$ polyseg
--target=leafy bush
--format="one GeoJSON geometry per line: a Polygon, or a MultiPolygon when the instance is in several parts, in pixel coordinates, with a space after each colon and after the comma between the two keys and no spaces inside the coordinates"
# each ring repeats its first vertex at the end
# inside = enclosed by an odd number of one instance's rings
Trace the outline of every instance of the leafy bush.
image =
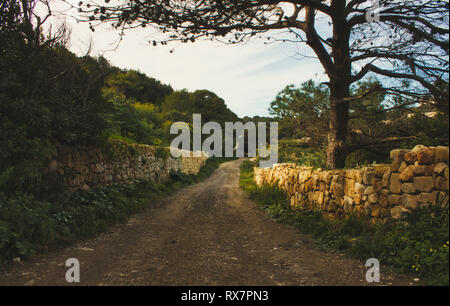
{"type": "Polygon", "coordinates": [[[241,167],[240,185],[258,204],[265,211],[276,221],[294,226],[303,232],[310,235],[318,247],[327,250],[333,250],[346,251],[349,255],[362,260],[370,258],[377,258],[382,263],[388,265],[401,272],[408,273],[424,280],[429,285],[449,285],[449,213],[448,198],[441,198],[435,205],[421,206],[403,215],[403,220],[392,220],[383,224],[372,225],[367,218],[351,216],[342,220],[330,220],[325,218],[321,212],[304,209],[291,209],[285,193],[276,186],[262,186],[258,188],[253,181],[253,169],[254,163],[244,161],[241,167]]]}
{"type": "Polygon", "coordinates": [[[326,168],[326,159],[325,148],[319,149],[313,147],[307,148],[301,146],[301,145],[284,140],[281,140],[279,144],[279,161],[283,163],[292,162],[304,166],[310,166],[318,168],[326,168]]]}
{"type": "Polygon", "coordinates": [[[156,195],[155,188],[151,183],[143,181],[136,181],[135,183],[125,186],[106,187],[91,191],[79,191],[72,194],[60,195],[59,200],[54,202],[40,201],[30,195],[18,194],[12,197],[3,196],[0,200],[0,267],[5,266],[8,261],[15,257],[26,258],[35,253],[46,251],[53,245],[70,243],[78,239],[90,237],[104,230],[110,225],[118,222],[122,222],[132,213],[136,212],[145,207],[149,200],[156,195]]]}
{"type": "Polygon", "coordinates": [[[401,221],[392,221],[386,224],[378,225],[375,229],[359,239],[351,246],[350,252],[355,256],[362,259],[369,254],[383,262],[390,264],[405,272],[410,272],[414,275],[421,278],[427,278],[429,284],[448,284],[449,280],[449,215],[448,200],[441,198],[436,204],[427,206],[421,206],[404,215],[401,221]]]}
{"type": "Polygon", "coordinates": [[[154,144],[162,144],[161,140],[165,138],[165,131],[162,130],[162,125],[164,121],[154,105],[137,103],[132,99],[128,99],[122,95],[109,96],[109,102],[112,108],[112,110],[107,118],[108,124],[108,128],[106,132],[110,138],[124,140],[129,143],[154,144]]]}

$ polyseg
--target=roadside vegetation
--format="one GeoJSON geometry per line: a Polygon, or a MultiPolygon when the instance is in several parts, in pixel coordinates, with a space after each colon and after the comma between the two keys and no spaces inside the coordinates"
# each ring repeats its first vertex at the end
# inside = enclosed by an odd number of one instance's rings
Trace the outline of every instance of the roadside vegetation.
{"type": "Polygon", "coordinates": [[[244,161],[241,166],[240,185],[259,206],[263,210],[274,220],[297,228],[310,237],[315,246],[323,250],[345,252],[350,256],[365,261],[370,258],[377,258],[383,266],[388,266],[399,272],[410,274],[414,278],[419,278],[421,283],[431,285],[449,285],[449,209],[448,200],[439,199],[435,205],[419,207],[404,215],[402,219],[397,221],[393,220],[383,224],[372,225],[367,219],[351,216],[344,220],[330,220],[324,217],[321,212],[302,209],[291,209],[285,193],[276,186],[263,186],[258,188],[253,180],[253,168],[256,164],[249,161],[244,161]]]}
{"type": "Polygon", "coordinates": [[[187,185],[199,182],[209,177],[218,166],[229,159],[223,158],[209,158],[197,175],[189,175],[179,172],[172,172],[169,181],[162,184],[151,182],[147,180],[135,180],[129,184],[99,187],[88,191],[79,190],[73,193],[65,192],[60,192],[51,200],[40,200],[26,194],[19,195],[8,199],[4,194],[0,194],[0,270],[6,269],[9,263],[14,259],[23,260],[36,253],[46,252],[52,249],[70,244],[78,240],[92,237],[104,231],[113,224],[125,222],[129,216],[155,204],[159,199],[172,193],[187,185]]]}

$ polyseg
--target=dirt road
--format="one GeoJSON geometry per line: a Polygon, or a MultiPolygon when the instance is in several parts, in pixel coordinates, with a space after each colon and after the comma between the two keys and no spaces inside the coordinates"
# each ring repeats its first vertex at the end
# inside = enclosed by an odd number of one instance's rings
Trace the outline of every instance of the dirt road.
{"type": "MultiPolygon", "coordinates": [[[[7,274],[0,274],[0,285],[67,285],[65,278],[66,270],[65,263],[68,258],[78,258],[80,265],[81,285],[289,285],[366,285],[364,263],[346,258],[339,254],[330,254],[314,250],[297,230],[276,223],[266,217],[238,186],[240,160],[222,164],[205,182],[186,188],[165,199],[153,204],[144,212],[131,218],[126,224],[117,225],[98,237],[48,254],[38,255],[24,262],[14,264],[7,274]]],[[[386,274],[381,266],[381,285],[408,285],[410,280],[405,277],[386,274]]]]}

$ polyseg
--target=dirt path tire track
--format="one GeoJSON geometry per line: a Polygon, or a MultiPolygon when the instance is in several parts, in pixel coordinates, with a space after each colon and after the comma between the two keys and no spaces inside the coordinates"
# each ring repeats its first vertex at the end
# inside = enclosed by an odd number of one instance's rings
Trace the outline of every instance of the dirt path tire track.
{"type": "MultiPolygon", "coordinates": [[[[0,274],[0,285],[69,285],[65,280],[65,260],[75,257],[80,260],[81,281],[78,285],[275,285],[367,285],[365,278],[366,269],[363,263],[347,258],[341,254],[329,254],[311,248],[300,233],[294,229],[274,222],[265,216],[238,186],[240,159],[223,164],[204,182],[183,189],[151,206],[142,213],[131,218],[127,223],[115,226],[100,236],[48,254],[38,255],[25,262],[14,264],[8,273],[0,274]]],[[[408,277],[385,273],[381,267],[383,285],[409,285],[408,277]]]]}

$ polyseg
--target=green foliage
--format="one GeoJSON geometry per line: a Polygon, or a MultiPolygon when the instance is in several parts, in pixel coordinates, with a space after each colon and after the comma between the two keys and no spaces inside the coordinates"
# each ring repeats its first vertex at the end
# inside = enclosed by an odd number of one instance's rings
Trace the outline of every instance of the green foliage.
{"type": "Polygon", "coordinates": [[[377,150],[366,148],[357,150],[347,155],[345,167],[348,168],[357,168],[363,166],[369,165],[375,163],[390,163],[389,153],[392,148],[390,146],[377,150]]]}
{"type": "Polygon", "coordinates": [[[192,113],[194,112],[194,103],[189,92],[185,88],[184,90],[176,91],[168,95],[163,102],[161,107],[163,112],[177,111],[181,113],[186,115],[192,117],[192,113]]]}
{"type": "Polygon", "coordinates": [[[429,284],[436,285],[449,284],[449,214],[448,199],[440,198],[435,205],[421,206],[404,215],[401,221],[378,225],[374,230],[360,237],[351,247],[350,252],[355,256],[362,259],[369,254],[373,257],[377,258],[381,261],[393,266],[404,272],[410,272],[415,276],[421,278],[425,278],[429,284]]]}
{"type": "Polygon", "coordinates": [[[301,145],[297,142],[293,140],[287,139],[283,139],[279,141],[279,162],[284,163],[294,163],[298,164],[302,166],[311,166],[317,168],[326,168],[326,159],[325,148],[319,150],[313,147],[305,147],[301,145]]]}
{"type": "Polygon", "coordinates": [[[163,84],[158,80],[149,77],[139,71],[131,70],[122,70],[109,75],[105,82],[105,85],[102,91],[105,96],[115,95],[119,94],[128,98],[132,98],[143,103],[157,105],[161,105],[167,95],[173,92],[172,86],[163,84]]]}
{"type": "Polygon", "coordinates": [[[312,79],[301,84],[298,88],[293,85],[289,85],[280,92],[270,106],[269,111],[271,115],[280,120],[280,131],[279,133],[281,138],[294,138],[311,137],[316,145],[322,144],[328,130],[327,121],[329,105],[329,89],[324,85],[320,84],[316,84],[312,79]]]}
{"type": "Polygon", "coordinates": [[[162,125],[165,121],[158,112],[158,108],[151,104],[144,104],[136,102],[132,99],[127,99],[122,95],[116,95],[110,97],[108,101],[111,105],[112,111],[108,116],[108,121],[109,125],[108,129],[105,133],[111,138],[116,139],[121,139],[131,143],[131,142],[144,144],[160,144],[162,139],[164,139],[164,132],[162,128],[162,125]]]}
{"type": "Polygon", "coordinates": [[[127,216],[142,209],[158,187],[143,181],[137,181],[132,184],[124,186],[106,187],[93,191],[77,192],[72,194],[60,195],[60,199],[56,202],[40,201],[29,195],[18,195],[11,197],[2,197],[0,203],[0,266],[4,265],[14,257],[26,258],[37,252],[43,252],[53,245],[58,245],[70,243],[78,239],[90,237],[102,231],[111,224],[124,221],[127,216]]]}
{"type": "MultiPolygon", "coordinates": [[[[213,93],[205,90],[199,90],[191,93],[186,90],[176,91],[171,93],[166,96],[161,106],[161,112],[157,105],[146,103],[136,102],[139,96],[128,96],[123,94],[121,90],[114,90],[107,88],[104,93],[113,109],[108,116],[109,129],[106,133],[111,138],[122,139],[128,142],[133,142],[145,144],[169,144],[172,137],[169,132],[172,122],[182,121],[183,122],[192,123],[192,115],[199,112],[202,116],[202,121],[214,121],[222,123],[226,121],[237,121],[237,116],[227,108],[223,100],[213,93]]],[[[120,85],[119,80],[115,79],[115,87],[120,85]]]]}
{"type": "Polygon", "coordinates": [[[170,152],[169,148],[162,146],[157,146],[156,149],[155,153],[155,157],[158,158],[165,160],[170,156],[170,152]]]}
{"type": "Polygon", "coordinates": [[[162,110],[168,120],[175,121],[192,122],[192,114],[197,113],[202,115],[202,122],[214,121],[222,124],[225,122],[233,122],[238,119],[237,115],[233,113],[230,109],[228,109],[223,99],[222,99],[212,92],[207,90],[198,90],[192,93],[185,90],[176,91],[166,97],[166,98],[162,105],[162,110]]]}
{"type": "MultiPolygon", "coordinates": [[[[428,146],[448,145],[449,141],[449,118],[447,114],[440,112],[436,112],[435,116],[429,117],[425,115],[419,113],[409,118],[408,123],[412,130],[416,132],[417,138],[409,143],[405,143],[405,145],[409,145],[409,149],[415,145],[420,144],[428,146]]],[[[435,109],[431,109],[433,114],[433,110],[435,109]]]]}
{"type": "Polygon", "coordinates": [[[240,186],[257,202],[259,206],[278,222],[288,224],[311,236],[317,247],[331,251],[345,251],[350,255],[361,260],[376,258],[383,264],[387,265],[401,272],[408,273],[423,280],[430,285],[449,285],[449,212],[448,199],[442,198],[434,205],[421,206],[403,215],[403,220],[395,220],[382,224],[372,225],[367,219],[353,216],[343,220],[331,220],[324,218],[321,212],[302,209],[291,209],[285,193],[276,186],[263,186],[258,188],[253,181],[253,169],[254,163],[244,161],[241,168],[240,186]]]}
{"type": "Polygon", "coordinates": [[[104,116],[107,112],[108,106],[99,92],[110,66],[105,59],[88,57],[78,58],[64,47],[64,37],[57,38],[44,36],[40,29],[35,29],[23,16],[24,12],[20,8],[20,3],[13,1],[5,1],[0,12],[0,51],[1,56],[0,67],[0,174],[2,178],[0,191],[10,194],[17,192],[32,193],[41,198],[45,196],[50,187],[45,183],[50,181],[45,172],[49,157],[54,153],[54,143],[62,143],[76,146],[100,142],[106,123],[104,116]]]}

